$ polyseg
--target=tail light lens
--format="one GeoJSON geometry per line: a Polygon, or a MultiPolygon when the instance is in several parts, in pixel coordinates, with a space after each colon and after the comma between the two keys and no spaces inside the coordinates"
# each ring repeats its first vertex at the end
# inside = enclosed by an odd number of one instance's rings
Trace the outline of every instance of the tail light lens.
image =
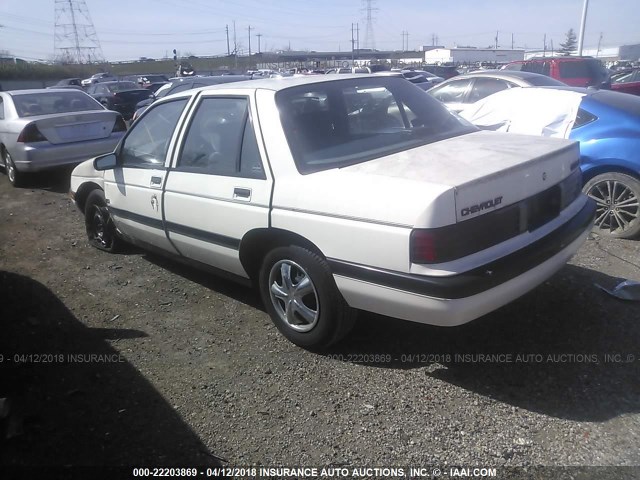
{"type": "Polygon", "coordinates": [[[123,132],[127,130],[127,127],[125,122],[122,117],[118,115],[115,122],[112,132],[112,133],[119,132],[123,132]]]}
{"type": "Polygon", "coordinates": [[[411,259],[412,263],[437,263],[436,240],[436,235],[431,231],[422,229],[412,231],[410,243],[411,247],[411,259]]]}
{"type": "Polygon", "coordinates": [[[35,123],[31,123],[26,125],[19,135],[17,141],[23,143],[27,143],[43,141],[47,140],[42,134],[37,127],[35,123]]]}

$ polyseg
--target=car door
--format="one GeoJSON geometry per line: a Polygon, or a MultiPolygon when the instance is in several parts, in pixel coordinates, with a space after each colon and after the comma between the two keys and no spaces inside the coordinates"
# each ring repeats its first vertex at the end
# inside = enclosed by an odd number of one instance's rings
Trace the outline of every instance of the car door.
{"type": "Polygon", "coordinates": [[[272,185],[271,174],[263,162],[264,154],[255,113],[255,106],[249,96],[226,96],[203,94],[198,101],[179,149],[174,168],[169,172],[164,194],[165,224],[169,237],[180,253],[189,258],[241,276],[247,276],[239,260],[239,245],[245,234],[255,228],[267,228],[269,224],[269,209],[272,185]]]}
{"type": "Polygon", "coordinates": [[[127,236],[144,243],[175,253],[175,250],[168,239],[163,224],[162,190],[167,172],[168,158],[177,136],[176,129],[190,97],[184,97],[152,106],[146,114],[138,120],[124,138],[116,151],[117,165],[115,169],[106,171],[104,184],[106,200],[117,228],[127,236]]]}

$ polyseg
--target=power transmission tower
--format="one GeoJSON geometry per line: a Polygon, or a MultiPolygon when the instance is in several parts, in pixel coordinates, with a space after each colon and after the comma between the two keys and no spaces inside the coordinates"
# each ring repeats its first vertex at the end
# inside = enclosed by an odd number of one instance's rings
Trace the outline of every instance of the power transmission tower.
{"type": "Polygon", "coordinates": [[[375,40],[373,28],[373,12],[379,9],[373,7],[375,0],[363,0],[366,6],[364,9],[366,12],[366,28],[365,33],[364,44],[365,48],[371,49],[375,49],[375,40]]]}
{"type": "Polygon", "coordinates": [[[85,0],[55,0],[55,15],[54,50],[56,57],[64,62],[73,63],[99,63],[105,60],[99,40],[88,10],[85,0]]]}

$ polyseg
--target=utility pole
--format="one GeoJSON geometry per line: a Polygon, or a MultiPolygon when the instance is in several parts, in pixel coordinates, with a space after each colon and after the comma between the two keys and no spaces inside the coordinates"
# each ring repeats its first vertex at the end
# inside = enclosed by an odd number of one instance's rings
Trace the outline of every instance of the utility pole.
{"type": "Polygon", "coordinates": [[[226,28],[226,32],[227,48],[228,56],[230,56],[230,50],[229,33],[229,28],[227,23],[226,28]]]}
{"type": "Polygon", "coordinates": [[[515,49],[514,48],[514,35],[512,32],[511,37],[511,50],[515,49]]]}
{"type": "Polygon", "coordinates": [[[359,23],[356,23],[356,53],[358,57],[359,55],[359,23]]]}
{"type": "Polygon", "coordinates": [[[546,34],[545,32],[543,39],[543,56],[547,57],[546,56],[546,34]]]}
{"type": "Polygon", "coordinates": [[[586,21],[588,6],[588,0],[584,0],[582,16],[581,23],[580,31],[579,35],[578,50],[577,52],[578,56],[582,56],[584,40],[586,21]]]}
{"type": "Polygon", "coordinates": [[[495,47],[496,51],[498,47],[498,37],[499,33],[500,32],[496,31],[495,43],[495,47]]]}
{"type": "Polygon", "coordinates": [[[601,46],[601,42],[603,38],[603,33],[601,32],[599,37],[598,44],[597,48],[596,57],[599,57],[600,48],[601,46]]]}
{"type": "Polygon", "coordinates": [[[235,19],[233,22],[233,32],[234,48],[234,52],[235,68],[237,68],[238,61],[237,60],[237,43],[236,30],[235,19]]]}
{"type": "Polygon", "coordinates": [[[352,23],[351,28],[351,38],[352,54],[351,59],[352,57],[352,66],[354,62],[355,43],[354,32],[354,23],[352,23]]]}
{"type": "Polygon", "coordinates": [[[251,55],[251,32],[252,28],[249,24],[248,29],[248,35],[249,41],[248,46],[248,50],[249,58],[251,55]]]}
{"type": "Polygon", "coordinates": [[[262,53],[261,52],[261,47],[260,49],[261,42],[261,38],[262,34],[256,34],[256,35],[258,39],[258,54],[262,53]]]}

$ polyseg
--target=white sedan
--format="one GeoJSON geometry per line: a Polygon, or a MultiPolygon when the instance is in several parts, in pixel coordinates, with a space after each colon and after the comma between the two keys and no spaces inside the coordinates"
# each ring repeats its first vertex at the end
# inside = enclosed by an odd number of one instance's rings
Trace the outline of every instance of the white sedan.
{"type": "Polygon", "coordinates": [[[266,308],[278,329],[293,343],[308,348],[323,348],[342,338],[352,327],[358,308],[406,320],[445,326],[459,325],[479,317],[523,295],[560,269],[584,242],[593,222],[595,204],[581,193],[577,143],[569,141],[483,132],[448,112],[444,106],[404,79],[371,75],[342,75],[299,78],[269,79],[207,87],[170,96],[153,104],[134,124],[114,153],[77,166],[71,177],[71,194],[84,215],[89,242],[101,249],[114,252],[124,239],[258,287],[266,308]]]}

